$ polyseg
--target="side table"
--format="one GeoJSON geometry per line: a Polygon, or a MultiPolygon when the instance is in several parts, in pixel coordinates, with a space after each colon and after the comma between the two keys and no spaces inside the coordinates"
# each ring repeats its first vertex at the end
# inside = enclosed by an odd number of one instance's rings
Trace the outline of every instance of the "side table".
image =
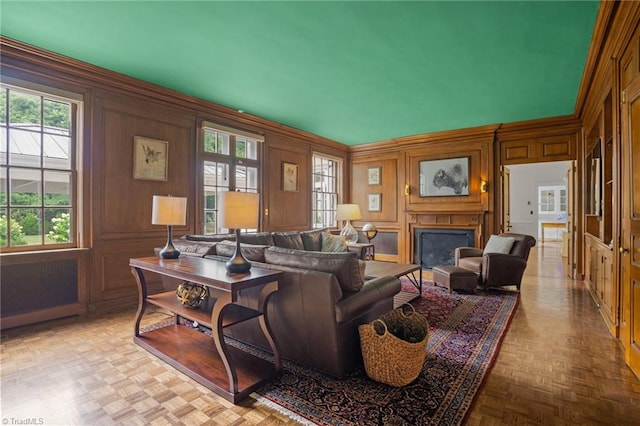
{"type": "Polygon", "coordinates": [[[360,259],[365,260],[375,260],[375,246],[371,243],[348,243],[347,246],[350,251],[358,252],[360,259]]]}
{"type": "Polygon", "coordinates": [[[267,304],[272,294],[278,290],[278,281],[284,274],[280,271],[252,268],[248,274],[228,275],[223,262],[193,257],[183,257],[176,259],[162,259],[155,257],[130,259],[130,266],[137,283],[139,292],[139,304],[134,326],[134,342],[203,385],[234,404],[279,373],[281,369],[281,357],[279,347],[273,336],[267,316],[267,304]],[[145,272],[151,272],[206,286],[209,292],[209,298],[199,308],[189,308],[178,302],[175,291],[151,295],[147,293],[145,272]],[[257,317],[261,329],[274,354],[273,363],[225,343],[223,328],[257,317]],[[176,317],[176,324],[140,333],[140,322],[148,303],[170,310],[176,317]],[[236,303],[239,291],[251,287],[261,287],[259,306],[256,311],[236,303]],[[195,321],[211,330],[211,337],[190,327],[178,325],[178,316],[195,321]]]}

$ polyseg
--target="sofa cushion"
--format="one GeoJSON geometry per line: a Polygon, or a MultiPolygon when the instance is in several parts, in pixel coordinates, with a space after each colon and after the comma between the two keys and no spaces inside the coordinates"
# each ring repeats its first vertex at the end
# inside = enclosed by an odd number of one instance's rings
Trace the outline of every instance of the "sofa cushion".
{"type": "Polygon", "coordinates": [[[484,249],[483,254],[492,253],[500,253],[509,254],[514,243],[515,239],[512,237],[503,237],[495,235],[491,235],[484,249]]]}
{"type": "Polygon", "coordinates": [[[307,251],[301,250],[289,249],[278,247],[270,247],[265,250],[265,258],[267,263],[272,264],[332,273],[336,276],[343,292],[358,292],[362,287],[363,281],[360,275],[360,269],[357,254],[353,252],[338,252],[332,253],[307,251]]]}
{"type": "Polygon", "coordinates": [[[285,248],[295,249],[300,250],[304,250],[304,244],[300,232],[296,231],[291,232],[278,232],[272,233],[273,241],[275,246],[285,248]]]}
{"type": "Polygon", "coordinates": [[[344,252],[348,251],[345,237],[333,235],[325,231],[322,235],[322,243],[321,252],[344,252]]]}
{"type": "Polygon", "coordinates": [[[181,255],[203,257],[206,255],[215,254],[216,252],[216,242],[194,241],[183,240],[175,240],[173,241],[175,248],[181,252],[181,255]]]}
{"type": "Polygon", "coordinates": [[[240,242],[249,244],[258,245],[264,245],[269,246],[274,245],[272,234],[269,232],[263,232],[261,233],[252,233],[240,234],[240,242]]]}
{"type": "Polygon", "coordinates": [[[322,234],[326,232],[326,228],[300,232],[300,235],[303,240],[304,250],[309,251],[321,251],[322,247],[322,234]]]}
{"type": "Polygon", "coordinates": [[[225,240],[235,240],[235,234],[221,234],[203,235],[187,234],[183,237],[185,240],[192,241],[217,242],[225,240]]]}
{"type": "MultiPolygon", "coordinates": [[[[241,243],[241,252],[247,260],[257,262],[265,263],[265,249],[269,247],[268,245],[258,245],[243,243],[241,243]]],[[[216,244],[216,254],[220,256],[231,257],[235,254],[236,246],[236,241],[223,241],[216,244]]]]}

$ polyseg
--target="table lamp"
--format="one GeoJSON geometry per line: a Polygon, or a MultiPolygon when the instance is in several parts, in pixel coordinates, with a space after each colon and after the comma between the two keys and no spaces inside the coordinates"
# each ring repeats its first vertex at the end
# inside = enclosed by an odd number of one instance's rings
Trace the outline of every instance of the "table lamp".
{"type": "Polygon", "coordinates": [[[351,220],[357,220],[361,219],[361,213],[358,204],[338,204],[336,207],[336,217],[338,221],[344,220],[346,222],[343,228],[340,233],[341,236],[344,236],[347,243],[356,243],[358,239],[358,234],[356,230],[351,224],[351,220]]]}
{"type": "Polygon", "coordinates": [[[152,225],[166,225],[168,234],[166,246],[160,252],[160,256],[164,259],[177,259],[181,252],[175,248],[172,241],[172,229],[173,225],[186,225],[186,219],[187,198],[183,197],[161,196],[153,195],[152,218],[152,225]]]}
{"type": "Polygon", "coordinates": [[[227,273],[235,273],[240,274],[249,272],[252,264],[242,255],[240,240],[240,229],[256,229],[258,226],[259,194],[255,193],[241,192],[220,192],[218,199],[218,226],[230,229],[235,229],[236,237],[236,249],[233,256],[226,264],[227,273]]]}

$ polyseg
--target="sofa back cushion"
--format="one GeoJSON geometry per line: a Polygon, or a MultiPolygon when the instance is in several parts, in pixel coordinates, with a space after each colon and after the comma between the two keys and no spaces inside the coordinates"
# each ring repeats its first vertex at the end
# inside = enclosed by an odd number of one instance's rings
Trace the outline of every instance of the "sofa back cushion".
{"type": "MultiPolygon", "coordinates": [[[[265,263],[265,249],[269,247],[268,245],[258,245],[243,243],[241,243],[241,252],[247,260],[257,262],[265,263]]],[[[216,254],[225,257],[231,257],[235,254],[236,246],[236,241],[223,241],[216,244],[216,254]]]]}
{"type": "Polygon", "coordinates": [[[191,234],[187,234],[182,238],[188,241],[214,242],[219,242],[225,240],[235,240],[235,234],[225,234],[203,235],[191,234]]]}
{"type": "Polygon", "coordinates": [[[269,246],[274,245],[272,234],[269,232],[263,232],[259,233],[250,233],[240,234],[240,242],[255,245],[262,245],[269,246]]]}
{"type": "Polygon", "coordinates": [[[360,272],[360,267],[358,261],[357,253],[353,252],[339,252],[331,253],[290,249],[278,247],[269,247],[264,251],[266,263],[311,270],[333,273],[336,277],[340,285],[343,292],[357,292],[362,288],[363,282],[360,272]]]}
{"type": "Polygon", "coordinates": [[[326,228],[300,232],[301,237],[303,241],[304,250],[309,251],[321,251],[322,247],[322,235],[326,232],[326,228]]]}
{"type": "Polygon", "coordinates": [[[304,243],[299,231],[293,231],[291,232],[278,232],[272,233],[273,241],[275,246],[285,248],[295,249],[300,250],[304,250],[304,243]]]}

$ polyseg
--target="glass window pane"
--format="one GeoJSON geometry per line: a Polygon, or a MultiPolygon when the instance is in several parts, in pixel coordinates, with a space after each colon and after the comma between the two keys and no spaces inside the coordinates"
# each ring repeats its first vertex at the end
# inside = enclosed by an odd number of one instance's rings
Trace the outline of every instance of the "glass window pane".
{"type": "Polygon", "coordinates": [[[205,218],[204,233],[207,234],[215,234],[216,232],[216,212],[212,211],[208,211],[206,212],[205,213],[205,218]]]}
{"type": "Polygon", "coordinates": [[[256,141],[251,139],[247,139],[246,142],[246,158],[256,160],[258,159],[258,143],[260,143],[256,141]]]}
{"type": "Polygon", "coordinates": [[[68,136],[45,134],[43,136],[43,153],[44,167],[50,168],[71,170],[71,138],[68,136]]]}
{"type": "Polygon", "coordinates": [[[40,130],[41,116],[41,98],[38,96],[24,93],[13,90],[9,90],[9,112],[10,126],[15,127],[29,128],[35,130],[40,130]]]}
{"type": "Polygon", "coordinates": [[[212,129],[205,129],[204,142],[204,151],[210,153],[216,153],[225,155],[229,155],[229,135],[222,133],[216,131],[212,129]]]}
{"type": "Polygon", "coordinates": [[[246,158],[246,139],[238,137],[236,139],[236,157],[241,158],[246,158]]]}
{"type": "Polygon", "coordinates": [[[7,128],[5,127],[0,126],[0,164],[7,164],[7,128]]]}
{"type": "Polygon", "coordinates": [[[64,135],[70,135],[71,108],[70,104],[58,101],[47,99],[43,99],[43,106],[44,130],[46,132],[64,135]]]}
{"type": "Polygon", "coordinates": [[[45,206],[71,206],[72,188],[72,177],[71,172],[45,171],[44,174],[44,188],[45,192],[44,203],[45,206]]]}
{"type": "MultiPolygon", "coordinates": [[[[23,234],[17,236],[21,242],[24,238],[23,244],[16,244],[16,241],[12,237],[11,245],[41,245],[43,241],[41,209],[33,209],[15,208],[11,210],[11,217],[13,221],[18,224],[19,233],[23,234]]],[[[13,223],[12,227],[16,225],[13,223]]]]}
{"type": "Polygon", "coordinates": [[[258,169],[254,167],[248,167],[246,168],[247,178],[247,189],[252,189],[257,191],[258,187],[258,169]]]}
{"type": "Polygon", "coordinates": [[[0,167],[0,206],[5,207],[7,206],[7,168],[5,167],[0,167]]]}
{"type": "Polygon", "coordinates": [[[7,123],[7,93],[6,89],[0,89],[0,123],[5,124],[7,123]]]}
{"type": "Polygon", "coordinates": [[[41,135],[39,132],[35,132],[10,128],[9,131],[9,161],[12,165],[32,167],[41,167],[41,135]]]}
{"type": "Polygon", "coordinates": [[[9,171],[9,190],[11,195],[10,206],[42,206],[42,195],[41,190],[42,186],[40,170],[20,169],[14,168],[9,171]]]}
{"type": "Polygon", "coordinates": [[[71,213],[70,209],[45,209],[45,232],[46,236],[45,240],[45,244],[60,244],[69,243],[72,241],[71,234],[71,213]]]}

